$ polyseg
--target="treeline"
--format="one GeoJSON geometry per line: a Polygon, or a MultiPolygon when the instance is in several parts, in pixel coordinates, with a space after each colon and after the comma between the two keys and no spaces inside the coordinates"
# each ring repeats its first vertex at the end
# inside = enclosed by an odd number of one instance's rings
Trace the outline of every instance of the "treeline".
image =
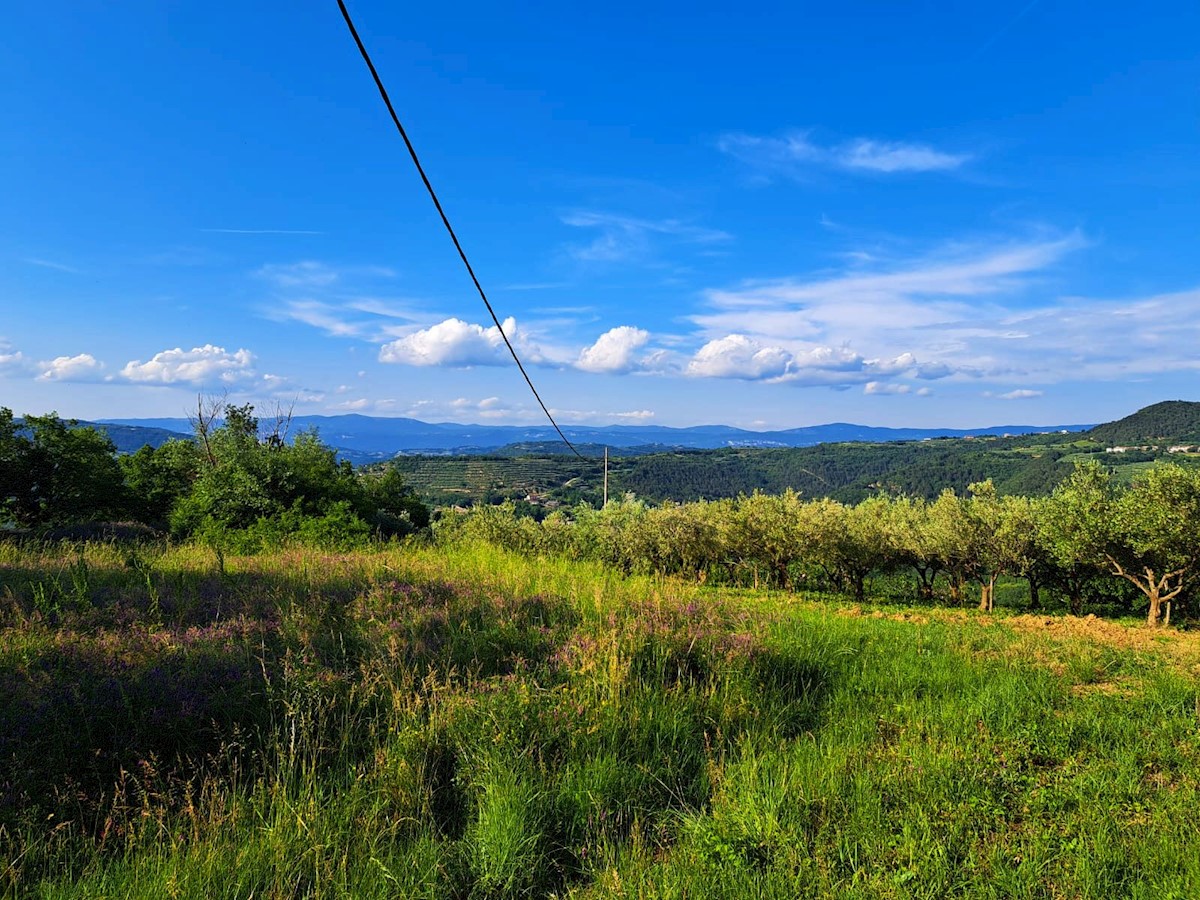
{"type": "Polygon", "coordinates": [[[295,536],[320,543],[353,544],[370,538],[400,536],[428,526],[429,513],[394,468],[359,473],[310,431],[288,438],[286,417],[280,417],[263,430],[252,405],[216,407],[198,408],[195,440],[174,440],[119,457],[106,434],[51,415],[15,418],[11,410],[0,407],[0,527],[42,534],[88,534],[100,523],[127,523],[182,538],[198,537],[230,551],[255,551],[295,536]]]}
{"type": "Polygon", "coordinates": [[[854,504],[882,490],[933,499],[948,486],[964,493],[970,484],[991,479],[1001,494],[1047,495],[1071,470],[1070,464],[1059,463],[1064,456],[1081,451],[1079,435],[1052,434],[1017,438],[951,439],[909,442],[828,444],[793,449],[736,449],[656,454],[621,460],[613,466],[612,484],[645,499],[684,501],[736,496],[758,490],[770,494],[792,489],[806,496],[826,496],[854,504]]]}
{"type": "Polygon", "coordinates": [[[597,510],[585,505],[538,520],[517,515],[512,504],[444,514],[435,524],[435,535],[446,541],[481,540],[523,553],[568,555],[602,561],[626,572],[670,574],[725,584],[835,590],[864,600],[869,578],[906,572],[918,600],[965,603],[969,592],[982,609],[992,609],[998,580],[1005,577],[1025,580],[1031,609],[1042,608],[1044,593],[1064,601],[1075,614],[1103,606],[1129,611],[1144,607],[1149,625],[1169,624],[1172,606],[1186,602],[1200,563],[1200,471],[1166,464],[1149,469],[1129,487],[1118,486],[1097,462],[1077,464],[1072,474],[1046,498],[1000,494],[992,481],[975,482],[963,496],[948,488],[934,499],[878,495],[854,504],[827,498],[807,501],[791,490],[778,494],[756,493],[733,499],[654,506],[628,497],[597,510]]]}

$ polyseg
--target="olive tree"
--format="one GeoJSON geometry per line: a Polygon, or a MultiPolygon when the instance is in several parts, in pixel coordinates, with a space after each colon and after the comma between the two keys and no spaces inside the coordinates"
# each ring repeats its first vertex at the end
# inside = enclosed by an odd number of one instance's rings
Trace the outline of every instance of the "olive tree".
{"type": "Polygon", "coordinates": [[[1200,569],[1200,472],[1175,465],[1158,465],[1148,470],[1112,503],[1107,547],[1104,555],[1112,573],[1136,586],[1148,600],[1147,624],[1152,627],[1169,624],[1172,602],[1182,594],[1200,569]]]}

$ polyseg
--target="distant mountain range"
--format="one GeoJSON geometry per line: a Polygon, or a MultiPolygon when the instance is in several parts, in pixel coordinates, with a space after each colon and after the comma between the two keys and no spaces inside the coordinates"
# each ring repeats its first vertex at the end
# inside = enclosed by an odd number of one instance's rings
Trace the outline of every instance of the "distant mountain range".
{"type": "MultiPolygon", "coordinates": [[[[631,451],[646,452],[681,449],[752,448],[793,448],[833,442],[883,442],[920,440],[941,437],[992,436],[1087,430],[1091,425],[1005,425],[974,429],[885,428],[843,423],[760,432],[719,425],[678,428],[654,425],[568,426],[563,429],[570,441],[595,454],[607,445],[627,456],[631,451]]],[[[429,453],[464,454],[511,452],[517,444],[539,453],[553,452],[556,446],[566,451],[550,426],[521,426],[442,423],[429,423],[407,418],[385,418],[351,414],[338,416],[296,416],[291,423],[292,433],[315,427],[323,441],[356,463],[384,459],[398,454],[429,453]]],[[[102,420],[94,424],[107,430],[120,450],[127,453],[147,442],[156,447],[170,437],[187,437],[191,430],[186,418],[129,418],[102,420]]]]}

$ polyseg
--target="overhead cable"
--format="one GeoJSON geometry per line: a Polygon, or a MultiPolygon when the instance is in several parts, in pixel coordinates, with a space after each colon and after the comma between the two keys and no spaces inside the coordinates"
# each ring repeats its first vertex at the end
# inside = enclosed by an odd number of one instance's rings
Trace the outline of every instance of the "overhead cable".
{"type": "Polygon", "coordinates": [[[539,405],[563,442],[579,459],[584,458],[562,431],[540,396],[492,306],[459,240],[419,159],[414,147],[394,108],[387,91],[353,22],[344,0],[337,0],[340,11],[394,123],[453,243],[471,279],[512,357],[539,405]]]}

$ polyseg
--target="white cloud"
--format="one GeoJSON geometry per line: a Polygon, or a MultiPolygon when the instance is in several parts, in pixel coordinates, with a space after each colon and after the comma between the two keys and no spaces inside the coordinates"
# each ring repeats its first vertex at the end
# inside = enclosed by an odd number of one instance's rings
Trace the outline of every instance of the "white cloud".
{"type": "Polygon", "coordinates": [[[767,137],[735,133],[723,136],[718,142],[718,149],[738,159],[758,172],[802,179],[815,168],[825,168],[851,172],[892,173],[949,171],[959,168],[972,158],[970,154],[945,152],[924,144],[859,138],[836,144],[820,145],[812,141],[806,132],[795,132],[783,137],[767,137]]]}
{"type": "Polygon", "coordinates": [[[869,381],[864,386],[863,393],[867,395],[897,395],[908,394],[911,390],[910,386],[900,383],[889,382],[869,381]]]}
{"type": "Polygon", "coordinates": [[[145,363],[138,360],[131,361],[125,365],[121,372],[122,377],[132,382],[152,384],[168,384],[187,383],[195,385],[216,384],[229,384],[254,375],[253,367],[254,355],[244,348],[231,353],[221,347],[206,344],[189,350],[178,348],[161,351],[145,363]]]}
{"type": "Polygon", "coordinates": [[[79,382],[95,381],[100,379],[104,364],[90,354],[83,353],[75,356],[61,356],[49,361],[38,363],[42,371],[37,380],[48,381],[79,382]]]}
{"type": "Polygon", "coordinates": [[[566,427],[566,423],[573,425],[629,424],[645,422],[657,416],[654,411],[646,409],[623,411],[609,411],[592,409],[588,410],[551,408],[551,412],[559,423],[566,427]]]}
{"type": "Polygon", "coordinates": [[[281,306],[268,312],[271,319],[286,321],[297,321],[321,330],[330,336],[341,337],[354,337],[362,335],[368,329],[365,322],[352,320],[343,309],[316,300],[307,299],[284,302],[281,306]]]}
{"type": "Polygon", "coordinates": [[[764,346],[742,334],[732,334],[722,338],[710,341],[701,347],[687,365],[686,374],[702,377],[736,378],[750,380],[779,379],[787,373],[792,362],[792,355],[780,347],[764,346]]]}
{"type": "MultiPolygon", "coordinates": [[[[416,331],[383,345],[379,353],[380,362],[419,366],[440,366],[461,367],[506,365],[511,358],[499,329],[494,326],[487,328],[455,318],[450,318],[428,328],[416,331]]],[[[521,333],[514,318],[504,320],[503,327],[513,345],[521,350],[522,362],[535,363],[542,360],[541,353],[521,333]]]]}
{"type": "MultiPolygon", "coordinates": [[[[708,291],[709,310],[691,317],[702,339],[717,341],[738,333],[757,348],[772,347],[793,358],[779,380],[832,385],[832,372],[845,372],[840,385],[890,380],[901,375],[926,380],[956,377],[1010,376],[1024,369],[1018,362],[1032,327],[1029,316],[1013,315],[1042,272],[1085,243],[1078,234],[1046,240],[988,246],[958,246],[928,257],[873,266],[873,272],[854,268],[844,273],[808,279],[801,277],[746,282],[737,288],[708,291]]],[[[1073,333],[1073,327],[1061,326],[1058,339],[1073,333]]]]}
{"type": "MultiPolygon", "coordinates": [[[[793,349],[766,343],[745,334],[732,334],[707,342],[697,351],[687,365],[686,374],[698,377],[731,378],[808,386],[844,387],[869,381],[882,386],[879,376],[888,377],[905,373],[919,366],[912,354],[903,354],[892,361],[867,360],[852,348],[816,345],[793,349]]],[[[869,392],[880,392],[879,387],[869,392]]]]}
{"type": "Polygon", "coordinates": [[[924,145],[893,142],[882,142],[860,139],[838,147],[835,156],[838,165],[848,169],[862,169],[886,173],[943,171],[958,168],[970,159],[970,155],[945,153],[924,145]]]}
{"type": "Polygon", "coordinates": [[[21,352],[4,340],[0,338],[0,374],[6,371],[19,372],[28,370],[29,363],[21,352]]]}
{"type": "Polygon", "coordinates": [[[591,372],[608,373],[624,373],[633,370],[638,364],[637,353],[649,341],[650,333],[642,329],[630,326],[618,326],[604,333],[590,346],[583,349],[580,353],[576,366],[580,369],[591,372]]]}
{"type": "Polygon", "coordinates": [[[1000,395],[1000,399],[1010,400],[1029,399],[1040,397],[1044,395],[1044,391],[1028,389],[1016,389],[1000,395]]]}

